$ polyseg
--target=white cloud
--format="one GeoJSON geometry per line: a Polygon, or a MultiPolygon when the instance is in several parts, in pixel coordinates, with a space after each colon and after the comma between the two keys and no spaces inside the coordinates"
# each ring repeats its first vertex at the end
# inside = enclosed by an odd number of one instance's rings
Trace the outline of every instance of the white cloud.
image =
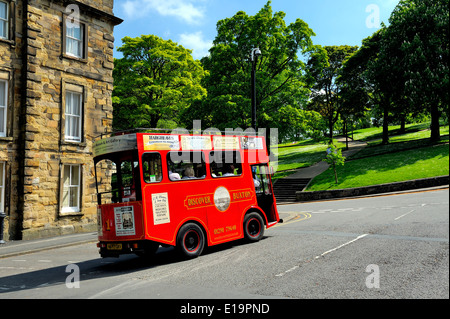
{"type": "Polygon", "coordinates": [[[206,2],[203,0],[126,0],[126,2],[122,3],[122,7],[128,18],[141,18],[152,12],[156,12],[162,16],[174,16],[190,24],[198,24],[203,17],[204,19],[205,10],[201,3],[206,2]]]}
{"type": "Polygon", "coordinates": [[[187,49],[193,50],[193,54],[194,59],[200,59],[203,57],[208,55],[208,50],[213,46],[213,41],[203,39],[203,34],[200,30],[199,32],[187,34],[187,33],[180,35],[179,45],[180,44],[187,49]]]}

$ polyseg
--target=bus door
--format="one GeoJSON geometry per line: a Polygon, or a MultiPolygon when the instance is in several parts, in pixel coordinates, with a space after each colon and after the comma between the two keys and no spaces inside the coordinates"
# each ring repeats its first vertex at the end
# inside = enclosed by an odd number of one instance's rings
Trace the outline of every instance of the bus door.
{"type": "Polygon", "coordinates": [[[255,189],[257,200],[258,205],[265,213],[267,217],[269,223],[277,221],[276,213],[274,205],[274,198],[270,175],[270,171],[267,164],[252,165],[252,172],[255,189]]]}
{"type": "Polygon", "coordinates": [[[142,196],[141,195],[141,186],[140,179],[139,164],[137,156],[137,152],[133,152],[133,156],[122,158],[118,164],[117,175],[120,187],[119,186],[120,191],[119,196],[121,198],[120,202],[140,201],[142,196]]]}

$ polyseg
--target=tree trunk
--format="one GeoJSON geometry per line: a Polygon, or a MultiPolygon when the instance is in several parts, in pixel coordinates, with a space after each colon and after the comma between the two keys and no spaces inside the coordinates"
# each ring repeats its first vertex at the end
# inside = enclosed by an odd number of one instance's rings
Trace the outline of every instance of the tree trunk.
{"type": "Polygon", "coordinates": [[[440,114],[437,104],[433,104],[431,107],[431,127],[430,125],[431,132],[431,136],[430,138],[432,142],[436,142],[440,140],[440,126],[439,122],[440,114]]]}
{"type": "Polygon", "coordinates": [[[402,114],[401,117],[401,121],[400,134],[404,134],[406,131],[406,115],[402,114]]]}
{"type": "Polygon", "coordinates": [[[348,144],[348,131],[347,118],[344,122],[344,132],[346,139],[346,150],[348,150],[349,149],[348,144]]]}
{"type": "Polygon", "coordinates": [[[383,118],[383,127],[382,140],[382,144],[387,144],[389,143],[389,139],[388,130],[389,130],[388,123],[389,125],[388,118],[388,107],[386,106],[384,107],[383,118]]]}
{"type": "Polygon", "coordinates": [[[338,179],[337,174],[336,165],[333,164],[333,168],[335,177],[335,183],[338,184],[338,179]]]}
{"type": "Polygon", "coordinates": [[[332,143],[333,137],[333,128],[334,128],[332,116],[329,119],[329,132],[330,140],[332,143]]]}

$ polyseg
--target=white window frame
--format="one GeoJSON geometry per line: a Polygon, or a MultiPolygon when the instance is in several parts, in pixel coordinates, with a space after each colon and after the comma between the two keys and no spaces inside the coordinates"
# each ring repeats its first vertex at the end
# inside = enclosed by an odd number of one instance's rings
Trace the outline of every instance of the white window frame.
{"type": "Polygon", "coordinates": [[[70,142],[74,142],[78,143],[82,142],[82,138],[83,134],[82,130],[83,128],[83,93],[71,91],[67,90],[65,94],[65,130],[64,134],[65,138],[65,141],[70,142]],[[78,110],[79,108],[79,114],[73,113],[74,107],[74,97],[75,95],[79,97],[78,102],[79,100],[78,110]],[[78,131],[78,135],[73,134],[73,131],[76,126],[78,131]]]}
{"type": "Polygon", "coordinates": [[[81,172],[82,168],[81,165],[75,164],[76,165],[70,164],[66,164],[62,166],[62,182],[61,213],[77,213],[81,211],[81,186],[82,188],[81,172]],[[76,195],[76,205],[70,205],[71,195],[73,194],[76,195]],[[76,174],[77,176],[78,184],[74,184],[74,178],[76,174]],[[69,168],[69,176],[66,176],[66,168],[69,168]],[[74,168],[78,168],[78,173],[74,172],[74,168]],[[65,205],[66,197],[69,205],[65,205]]]}
{"type": "Polygon", "coordinates": [[[3,126],[3,130],[0,130],[0,137],[6,137],[7,129],[6,125],[7,127],[8,101],[8,81],[2,80],[0,78],[0,83],[4,83],[4,97],[3,102],[1,99],[0,102],[0,111],[3,112],[3,123],[1,123],[3,126]]]}
{"type": "Polygon", "coordinates": [[[84,49],[85,41],[85,25],[79,21],[71,22],[71,18],[66,17],[65,22],[65,54],[69,56],[75,57],[80,59],[84,59],[85,47],[84,49]],[[75,37],[73,30],[75,29],[74,26],[78,26],[80,29],[80,38],[75,37]]]}
{"type": "Polygon", "coordinates": [[[0,3],[4,4],[6,9],[6,17],[0,17],[0,23],[3,24],[4,35],[2,34],[0,34],[0,38],[3,39],[8,39],[9,37],[9,6],[7,2],[1,1],[0,2],[0,3]]]}

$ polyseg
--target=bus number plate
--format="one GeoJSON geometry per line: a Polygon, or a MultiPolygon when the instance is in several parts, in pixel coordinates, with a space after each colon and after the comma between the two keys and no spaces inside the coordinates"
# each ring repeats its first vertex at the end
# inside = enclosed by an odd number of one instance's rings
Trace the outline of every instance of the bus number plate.
{"type": "Polygon", "coordinates": [[[107,249],[110,250],[122,250],[122,244],[120,243],[110,243],[108,244],[107,245],[107,249]]]}

